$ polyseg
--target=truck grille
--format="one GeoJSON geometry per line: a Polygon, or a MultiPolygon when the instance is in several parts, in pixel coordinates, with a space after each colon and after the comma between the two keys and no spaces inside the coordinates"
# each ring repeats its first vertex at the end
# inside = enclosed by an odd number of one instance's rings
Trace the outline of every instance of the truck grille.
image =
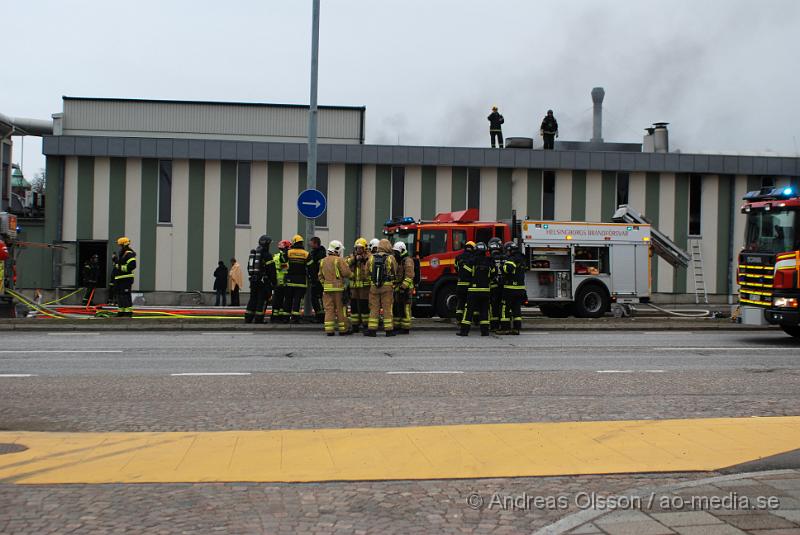
{"type": "Polygon", "coordinates": [[[774,257],[770,255],[760,255],[749,253],[742,253],[739,258],[738,271],[738,283],[740,287],[739,298],[740,303],[751,306],[769,307],[772,303],[774,270],[774,257]]]}

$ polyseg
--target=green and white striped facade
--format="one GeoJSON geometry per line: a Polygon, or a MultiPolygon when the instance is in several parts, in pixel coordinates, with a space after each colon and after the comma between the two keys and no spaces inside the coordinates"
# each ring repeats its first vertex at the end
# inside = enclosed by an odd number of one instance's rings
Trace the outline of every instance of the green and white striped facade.
{"type": "MultiPolygon", "coordinates": [[[[628,177],[628,202],[646,215],[656,227],[686,249],[689,232],[690,176],[699,177],[701,185],[700,229],[705,265],[705,280],[709,294],[729,295],[729,268],[742,244],[744,217],[739,212],[742,194],[761,187],[764,176],[774,178],[776,185],[797,183],[800,162],[795,158],[587,152],[471,149],[347,145],[320,147],[320,161],[328,170],[328,225],[317,230],[322,240],[341,239],[349,250],[357,236],[369,238],[380,235],[383,223],[391,214],[427,219],[440,212],[466,209],[470,201],[479,208],[483,220],[509,219],[515,209],[519,218],[541,219],[548,208],[544,188],[548,175],[555,178],[552,208],[554,220],[610,221],[616,205],[618,178],[628,177]],[[398,175],[402,168],[402,214],[391,213],[393,174],[398,175]],[[476,180],[480,189],[474,200],[476,180]],[[474,184],[470,200],[470,177],[474,184]]],[[[249,159],[189,158],[166,146],[181,140],[165,140],[162,152],[143,155],[142,145],[128,150],[134,154],[109,155],[110,140],[57,136],[45,138],[44,151],[47,156],[47,212],[45,231],[47,241],[108,240],[110,251],[116,238],[126,234],[140,257],[135,289],[146,292],[212,291],[212,273],[218,260],[245,259],[261,234],[267,233],[276,241],[303,231],[305,222],[296,211],[296,197],[305,187],[305,144],[269,143],[237,152],[250,155],[249,159]],[[236,174],[239,161],[251,162],[250,225],[236,225],[236,174]],[[172,161],[172,223],[157,224],[159,160],[172,161]],[[279,158],[255,157],[272,153],[279,158]]],[[[660,260],[653,262],[653,292],[680,295],[694,292],[690,276],[660,260]]]]}

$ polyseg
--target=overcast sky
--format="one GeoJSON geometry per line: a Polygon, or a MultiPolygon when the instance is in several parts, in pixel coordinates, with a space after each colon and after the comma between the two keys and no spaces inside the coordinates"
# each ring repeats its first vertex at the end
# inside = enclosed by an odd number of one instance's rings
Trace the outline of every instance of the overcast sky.
{"type": "MultiPolygon", "coordinates": [[[[367,106],[366,143],[488,146],[487,113],[496,103],[505,117],[505,136],[534,136],[545,111],[551,107],[560,123],[561,140],[588,140],[591,136],[591,87],[602,86],[606,89],[604,137],[608,141],[640,142],[643,128],[656,121],[669,121],[672,150],[798,154],[800,111],[799,103],[800,3],[796,0],[668,0],[563,0],[556,2],[525,0],[322,0],[319,104],[367,106]]],[[[61,95],[80,96],[289,103],[308,103],[311,0],[245,0],[224,2],[207,0],[114,2],[94,0],[6,0],[0,10],[6,32],[0,111],[6,115],[47,119],[62,108],[61,95]]],[[[25,140],[24,171],[29,177],[44,165],[39,138],[25,140]]],[[[21,159],[22,142],[15,138],[15,162],[21,159]]]]}

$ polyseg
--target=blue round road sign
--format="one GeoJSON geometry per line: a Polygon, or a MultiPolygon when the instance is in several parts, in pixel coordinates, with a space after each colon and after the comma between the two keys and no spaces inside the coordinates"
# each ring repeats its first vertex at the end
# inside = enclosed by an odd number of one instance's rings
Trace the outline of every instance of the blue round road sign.
{"type": "Polygon", "coordinates": [[[316,219],[326,212],[327,202],[325,196],[318,190],[307,189],[300,193],[297,199],[297,209],[300,214],[309,219],[316,219]]]}

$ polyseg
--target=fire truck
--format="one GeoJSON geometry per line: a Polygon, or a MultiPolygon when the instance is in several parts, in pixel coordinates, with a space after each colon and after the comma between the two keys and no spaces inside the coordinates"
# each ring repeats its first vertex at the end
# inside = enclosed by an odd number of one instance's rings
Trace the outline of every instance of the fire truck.
{"type": "Polygon", "coordinates": [[[462,211],[440,213],[433,220],[427,221],[422,220],[418,221],[411,217],[401,217],[387,220],[384,227],[384,233],[391,242],[403,241],[408,249],[419,260],[420,274],[415,296],[414,315],[418,317],[429,317],[436,315],[444,318],[453,317],[457,302],[456,293],[457,275],[455,267],[455,258],[461,253],[466,242],[487,242],[493,237],[498,237],[504,242],[511,240],[511,226],[507,223],[495,221],[489,222],[479,221],[479,212],[476,208],[462,211]]]}
{"type": "Polygon", "coordinates": [[[746,218],[744,246],[738,258],[737,280],[740,287],[739,296],[742,322],[748,324],[769,324],[778,325],[789,335],[800,339],[800,311],[797,306],[800,299],[800,197],[793,186],[780,187],[767,187],[747,193],[743,198],[745,202],[741,209],[746,218]]]}

